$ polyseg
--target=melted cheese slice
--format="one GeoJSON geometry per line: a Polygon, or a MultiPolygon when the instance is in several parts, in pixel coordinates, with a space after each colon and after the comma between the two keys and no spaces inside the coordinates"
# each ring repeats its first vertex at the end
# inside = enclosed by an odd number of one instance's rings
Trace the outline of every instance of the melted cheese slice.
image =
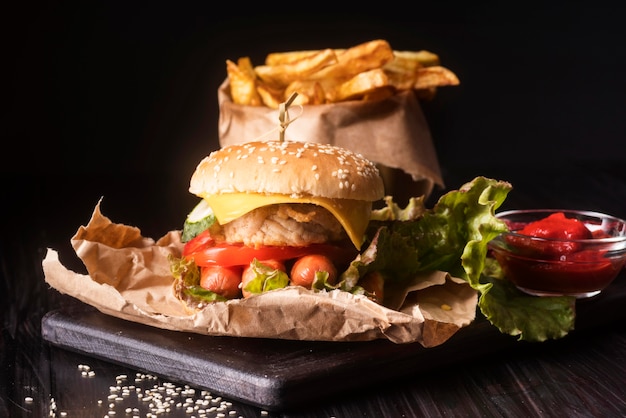
{"type": "Polygon", "coordinates": [[[208,202],[220,224],[225,224],[257,208],[274,204],[293,203],[308,203],[318,205],[326,209],[336,217],[357,249],[361,247],[364,234],[370,220],[371,208],[371,202],[343,199],[334,199],[315,197],[294,198],[284,195],[271,195],[247,193],[225,193],[227,194],[204,196],[204,199],[208,202]]]}

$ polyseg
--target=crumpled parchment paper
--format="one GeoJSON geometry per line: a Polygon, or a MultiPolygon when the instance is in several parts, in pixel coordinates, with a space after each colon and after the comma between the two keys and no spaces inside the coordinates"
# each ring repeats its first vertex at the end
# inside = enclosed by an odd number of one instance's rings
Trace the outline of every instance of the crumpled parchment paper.
{"type": "Polygon", "coordinates": [[[87,268],[87,275],[74,272],[62,265],[55,249],[49,249],[42,263],[46,282],[61,293],[74,297],[108,315],[164,329],[192,332],[205,335],[324,341],[364,341],[385,338],[395,343],[420,342],[425,348],[445,343],[456,331],[474,321],[478,294],[461,279],[454,278],[443,272],[435,272],[426,276],[417,277],[400,292],[393,309],[378,304],[364,297],[337,290],[329,292],[314,292],[300,287],[292,286],[247,298],[214,303],[194,314],[188,313],[172,291],[173,278],[169,270],[168,254],[179,256],[183,246],[180,240],[180,231],[171,231],[157,241],[143,236],[137,227],[114,223],[100,212],[101,200],[96,206],[88,225],[80,227],[71,240],[74,249],[87,268]]]}

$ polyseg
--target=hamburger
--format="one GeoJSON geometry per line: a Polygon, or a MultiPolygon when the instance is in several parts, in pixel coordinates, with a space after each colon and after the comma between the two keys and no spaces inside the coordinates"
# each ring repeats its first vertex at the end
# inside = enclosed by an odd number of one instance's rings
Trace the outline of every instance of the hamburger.
{"type": "Polygon", "coordinates": [[[191,177],[189,191],[202,199],[183,223],[182,240],[185,244],[181,259],[171,265],[176,281],[174,287],[177,297],[190,306],[198,307],[207,302],[236,298],[294,284],[312,288],[330,288],[336,283],[338,274],[355,258],[363,243],[374,202],[384,198],[383,180],[375,164],[357,153],[333,145],[292,141],[256,141],[224,147],[213,152],[202,160],[191,177]]]}

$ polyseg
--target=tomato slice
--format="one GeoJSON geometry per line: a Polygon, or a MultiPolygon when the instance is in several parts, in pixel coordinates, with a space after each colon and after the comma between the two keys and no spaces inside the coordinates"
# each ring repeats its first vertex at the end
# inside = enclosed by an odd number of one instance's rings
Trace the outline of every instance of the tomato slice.
{"type": "MultiPolygon", "coordinates": [[[[345,262],[347,255],[345,250],[338,249],[336,246],[321,244],[316,244],[304,247],[290,247],[286,246],[268,247],[261,247],[257,248],[240,245],[218,244],[219,245],[208,246],[185,256],[193,259],[197,266],[208,266],[213,264],[217,264],[223,266],[244,266],[249,264],[253,259],[264,260],[287,260],[297,258],[311,254],[323,254],[332,259],[345,262]]],[[[353,256],[355,252],[351,252],[353,256]]]]}
{"type": "Polygon", "coordinates": [[[357,255],[357,251],[349,246],[345,247],[329,244],[313,244],[305,247],[275,246],[250,247],[238,244],[215,243],[208,230],[197,236],[185,244],[183,251],[183,256],[188,259],[193,259],[197,266],[219,265],[224,267],[249,265],[252,260],[286,260],[298,258],[310,254],[318,254],[325,255],[337,263],[349,263],[357,255]]]}
{"type": "Polygon", "coordinates": [[[184,246],[183,250],[182,255],[185,256],[192,254],[214,243],[214,240],[210,234],[209,230],[207,229],[192,239],[187,242],[184,246]]]}

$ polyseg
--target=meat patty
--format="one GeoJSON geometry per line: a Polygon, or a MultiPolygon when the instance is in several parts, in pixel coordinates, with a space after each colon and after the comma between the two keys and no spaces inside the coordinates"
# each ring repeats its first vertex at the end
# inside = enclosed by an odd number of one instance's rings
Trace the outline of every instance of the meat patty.
{"type": "Polygon", "coordinates": [[[241,242],[248,246],[304,246],[315,243],[322,243],[342,240],[348,237],[338,220],[327,210],[320,206],[312,204],[279,204],[258,208],[224,225],[214,225],[211,229],[211,235],[218,241],[225,241],[231,243],[241,242]]]}

